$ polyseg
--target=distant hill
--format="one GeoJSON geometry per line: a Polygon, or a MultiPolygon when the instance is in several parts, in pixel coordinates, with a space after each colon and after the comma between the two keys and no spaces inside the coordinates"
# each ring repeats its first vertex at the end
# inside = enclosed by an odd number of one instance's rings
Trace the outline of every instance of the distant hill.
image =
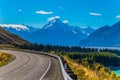
{"type": "Polygon", "coordinates": [[[0,44],[10,44],[12,45],[16,44],[20,44],[28,43],[30,42],[26,41],[18,36],[14,34],[13,34],[10,32],[9,32],[6,30],[0,27],[0,44]]]}
{"type": "Polygon", "coordinates": [[[120,21],[115,24],[111,26],[106,25],[106,26],[100,28],[91,34],[87,39],[80,41],[79,45],[82,46],[89,46],[93,47],[91,46],[98,47],[114,47],[112,46],[118,47],[119,46],[120,48],[120,21]]]}

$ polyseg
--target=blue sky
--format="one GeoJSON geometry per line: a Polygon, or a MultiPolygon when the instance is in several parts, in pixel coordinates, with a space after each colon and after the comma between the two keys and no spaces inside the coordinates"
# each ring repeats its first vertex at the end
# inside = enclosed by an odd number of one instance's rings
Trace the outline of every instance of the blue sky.
{"type": "Polygon", "coordinates": [[[26,24],[39,27],[47,23],[47,19],[50,17],[56,16],[60,16],[61,18],[61,20],[67,20],[69,23],[70,24],[83,27],[90,26],[95,28],[100,27],[106,25],[111,25],[120,20],[120,0],[0,0],[0,24],[26,24]]]}

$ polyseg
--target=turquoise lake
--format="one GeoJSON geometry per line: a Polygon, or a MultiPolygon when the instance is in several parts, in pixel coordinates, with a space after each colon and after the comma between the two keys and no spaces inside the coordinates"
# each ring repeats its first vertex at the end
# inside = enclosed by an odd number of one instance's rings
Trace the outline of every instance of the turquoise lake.
{"type": "Polygon", "coordinates": [[[114,72],[118,75],[120,75],[120,70],[115,70],[114,72]]]}

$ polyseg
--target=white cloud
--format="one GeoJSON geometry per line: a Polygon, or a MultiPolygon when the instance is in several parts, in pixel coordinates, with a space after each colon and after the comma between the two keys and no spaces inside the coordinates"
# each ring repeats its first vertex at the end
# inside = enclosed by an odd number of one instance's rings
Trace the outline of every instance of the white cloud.
{"type": "Polygon", "coordinates": [[[102,14],[98,13],[91,12],[88,14],[95,16],[102,16],[102,14]]]}
{"type": "Polygon", "coordinates": [[[63,23],[68,23],[68,20],[63,20],[63,23]]]}
{"type": "Polygon", "coordinates": [[[117,15],[116,18],[120,18],[120,15],[117,15]]]}
{"type": "Polygon", "coordinates": [[[51,21],[55,19],[60,19],[60,16],[56,16],[48,18],[48,21],[51,21]]]}
{"type": "Polygon", "coordinates": [[[22,9],[17,10],[20,12],[22,12],[22,9]]]}
{"type": "Polygon", "coordinates": [[[53,12],[49,12],[41,10],[42,11],[37,11],[34,13],[39,14],[44,14],[42,15],[49,14],[53,14],[53,12]]]}

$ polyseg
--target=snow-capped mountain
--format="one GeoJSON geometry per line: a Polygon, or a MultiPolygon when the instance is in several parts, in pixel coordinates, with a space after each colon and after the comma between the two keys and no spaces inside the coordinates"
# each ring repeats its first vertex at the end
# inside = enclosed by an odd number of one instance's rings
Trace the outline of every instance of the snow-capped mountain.
{"type": "MultiPolygon", "coordinates": [[[[59,45],[70,46],[74,46],[78,44],[79,40],[86,39],[84,38],[89,37],[87,36],[93,32],[89,31],[91,32],[87,31],[88,28],[83,28],[85,29],[75,26],[69,25],[68,23],[64,23],[64,22],[60,20],[60,18],[56,16],[57,17],[49,18],[48,23],[49,24],[47,24],[40,29],[32,33],[32,35],[35,35],[31,37],[30,41],[35,42],[42,44],[46,44],[59,45]]],[[[91,28],[91,30],[95,31],[94,30],[94,29],[91,28]]]]}
{"type": "Polygon", "coordinates": [[[48,20],[48,24],[45,25],[45,27],[44,25],[42,29],[52,30],[56,31],[60,32],[58,31],[63,32],[71,32],[75,34],[77,34],[81,33],[85,35],[88,35],[92,33],[95,29],[91,28],[92,27],[81,28],[77,26],[73,26],[68,24],[68,23],[65,22],[60,20],[60,17],[56,16],[56,17],[51,18],[48,20]]]}
{"type": "Polygon", "coordinates": [[[56,17],[50,18],[48,20],[48,24],[45,25],[45,27],[44,25],[42,29],[52,30],[56,31],[67,32],[71,32],[72,31],[72,27],[70,27],[67,23],[63,23],[57,15],[56,17]]]}
{"type": "Polygon", "coordinates": [[[113,47],[114,45],[114,47],[118,46],[116,47],[120,46],[120,21],[115,24],[111,26],[109,26],[107,25],[100,28],[91,34],[87,39],[80,41],[79,45],[82,46],[88,46],[93,47],[91,46],[96,47],[113,47]]]}

